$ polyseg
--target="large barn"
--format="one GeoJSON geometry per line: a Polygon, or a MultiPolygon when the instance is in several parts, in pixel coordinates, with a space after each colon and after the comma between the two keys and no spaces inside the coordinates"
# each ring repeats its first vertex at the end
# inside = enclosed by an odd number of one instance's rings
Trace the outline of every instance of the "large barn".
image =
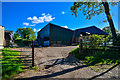
{"type": "Polygon", "coordinates": [[[44,45],[45,44],[49,46],[55,45],[56,44],[67,45],[71,45],[74,41],[73,42],[74,38],[78,38],[80,35],[81,34],[86,35],[86,33],[95,34],[103,35],[107,35],[107,33],[98,28],[94,26],[84,28],[73,30],[69,30],[71,29],[66,28],[53,24],[50,23],[48,24],[38,32],[38,41],[39,45],[44,45]]]}
{"type": "Polygon", "coordinates": [[[64,28],[60,26],[49,23],[50,24],[48,24],[38,32],[38,41],[40,45],[41,45],[45,44],[43,43],[49,41],[49,45],[60,44],[67,45],[71,45],[72,41],[72,39],[74,31],[70,30],[71,29],[64,28]]]}

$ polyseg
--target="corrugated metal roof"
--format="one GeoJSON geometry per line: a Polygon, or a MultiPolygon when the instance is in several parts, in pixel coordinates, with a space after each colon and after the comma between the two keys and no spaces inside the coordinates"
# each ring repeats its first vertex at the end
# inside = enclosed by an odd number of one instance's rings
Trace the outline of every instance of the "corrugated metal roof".
{"type": "Polygon", "coordinates": [[[100,29],[95,26],[91,26],[89,27],[78,29],[76,29],[75,32],[80,33],[84,33],[89,32],[87,33],[94,34],[103,35],[107,35],[109,34],[104,31],[100,29]]]}

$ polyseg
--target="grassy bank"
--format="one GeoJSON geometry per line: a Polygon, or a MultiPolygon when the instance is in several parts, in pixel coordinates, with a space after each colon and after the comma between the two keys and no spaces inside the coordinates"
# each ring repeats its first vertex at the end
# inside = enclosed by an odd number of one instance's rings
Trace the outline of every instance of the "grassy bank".
{"type": "Polygon", "coordinates": [[[4,48],[2,52],[2,79],[11,79],[16,76],[16,74],[22,71],[22,60],[19,58],[20,52],[7,49],[8,48],[4,48]]]}
{"type": "Polygon", "coordinates": [[[90,49],[83,49],[83,50],[80,54],[79,52],[79,48],[72,50],[70,53],[70,54],[74,54],[76,58],[80,59],[80,60],[84,61],[84,64],[96,65],[97,64],[116,64],[120,62],[120,60],[119,56],[120,54],[118,54],[120,52],[109,49],[104,50],[102,49],[94,49],[96,50],[90,49]]]}

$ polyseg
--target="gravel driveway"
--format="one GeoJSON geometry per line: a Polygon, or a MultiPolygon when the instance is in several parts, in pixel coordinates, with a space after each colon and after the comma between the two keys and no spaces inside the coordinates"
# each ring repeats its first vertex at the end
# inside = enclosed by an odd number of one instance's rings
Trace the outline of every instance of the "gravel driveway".
{"type": "MultiPolygon", "coordinates": [[[[47,47],[39,48],[35,48],[35,65],[39,67],[38,68],[37,70],[29,70],[28,68],[28,70],[24,72],[19,74],[17,78],[20,79],[34,79],[51,78],[91,78],[95,76],[101,74],[97,72],[95,72],[88,67],[89,66],[83,65],[81,64],[80,60],[77,59],[71,55],[69,55],[69,52],[74,49],[78,47],[76,46],[68,46],[66,47],[47,47]]],[[[22,54],[30,56],[31,54],[31,48],[23,48],[22,51],[24,51],[20,54],[24,55],[22,54]]],[[[112,74],[110,73],[112,72],[107,72],[109,73],[101,76],[98,76],[98,78],[110,78],[112,74]]],[[[20,48],[19,50],[21,50],[20,48]]]]}

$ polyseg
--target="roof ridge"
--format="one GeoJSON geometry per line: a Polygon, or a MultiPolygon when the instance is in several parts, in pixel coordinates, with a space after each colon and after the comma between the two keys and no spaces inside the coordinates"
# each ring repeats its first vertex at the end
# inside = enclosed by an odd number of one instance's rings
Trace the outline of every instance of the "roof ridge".
{"type": "MultiPolygon", "coordinates": [[[[94,27],[97,28],[96,26],[89,26],[90,27],[80,28],[75,30],[84,29],[86,28],[94,27]]],[[[98,29],[99,29],[99,28],[98,29]]]]}
{"type": "Polygon", "coordinates": [[[49,23],[49,24],[57,26],[62,28],[65,29],[73,31],[75,31],[67,28],[65,28],[64,27],[51,23],[49,23]]]}

